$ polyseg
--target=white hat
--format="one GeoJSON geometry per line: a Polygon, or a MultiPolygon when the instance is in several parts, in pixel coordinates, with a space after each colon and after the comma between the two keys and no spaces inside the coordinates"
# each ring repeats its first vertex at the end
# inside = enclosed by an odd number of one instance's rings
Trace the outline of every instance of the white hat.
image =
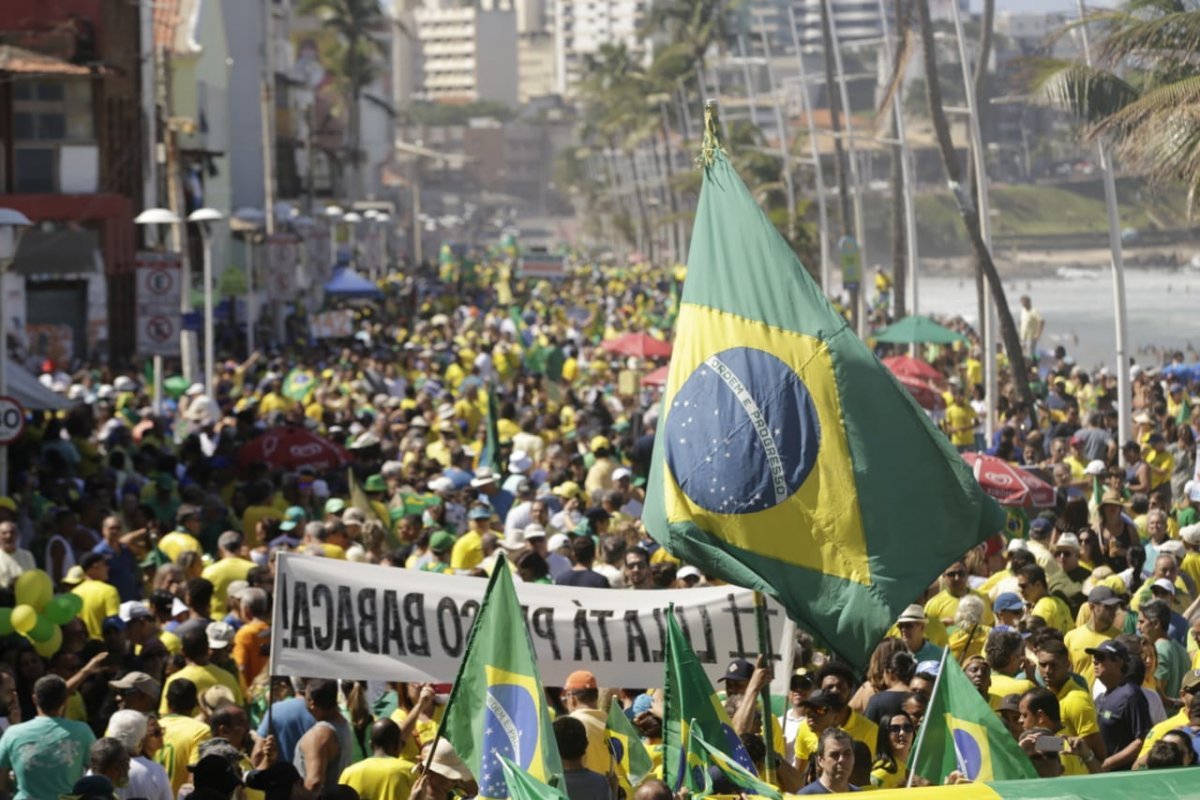
{"type": "Polygon", "coordinates": [[[1200,522],[1180,528],[1179,533],[1180,539],[1187,544],[1200,548],[1200,522]]]}
{"type": "Polygon", "coordinates": [[[1157,547],[1158,555],[1170,555],[1177,559],[1181,558],[1184,553],[1184,542],[1177,540],[1168,540],[1157,547]]]}
{"type": "Polygon", "coordinates": [[[690,577],[694,577],[698,579],[702,578],[702,574],[700,570],[694,566],[688,565],[680,568],[676,574],[677,578],[681,580],[690,577]]]}
{"type": "Polygon", "coordinates": [[[618,467],[613,472],[611,477],[614,482],[627,478],[631,478],[632,472],[628,468],[622,467],[618,467]]]}
{"type": "Polygon", "coordinates": [[[495,483],[499,478],[490,467],[482,466],[476,471],[475,475],[470,484],[472,488],[478,488],[495,483]]]}
{"type": "Polygon", "coordinates": [[[1143,368],[1138,365],[1133,365],[1130,369],[1130,379],[1135,380],[1140,377],[1143,373],[1143,368]]]}
{"type": "Polygon", "coordinates": [[[1027,542],[1023,539],[1016,538],[1010,541],[1006,548],[1006,553],[1010,554],[1019,551],[1028,551],[1029,549],[1027,542]]]}
{"type": "Polygon", "coordinates": [[[566,534],[561,533],[557,533],[549,538],[548,545],[548,549],[551,551],[556,551],[568,545],[570,540],[566,534]]]}
{"type": "Polygon", "coordinates": [[[228,647],[233,641],[236,632],[230,624],[218,621],[210,623],[207,627],[206,631],[209,647],[213,649],[222,649],[228,647]]]}
{"type": "Polygon", "coordinates": [[[521,450],[514,450],[511,454],[508,463],[508,468],[510,473],[523,473],[529,470],[533,464],[532,460],[526,452],[521,450]]]}
{"type": "Polygon", "coordinates": [[[127,623],[138,619],[148,618],[152,618],[151,611],[140,601],[132,600],[120,603],[118,615],[121,619],[127,623]]]}
{"type": "Polygon", "coordinates": [[[444,476],[439,476],[429,481],[428,486],[429,490],[436,493],[454,491],[454,482],[451,478],[444,476]]]}
{"type": "Polygon", "coordinates": [[[1063,533],[1053,547],[1056,550],[1072,550],[1076,553],[1081,552],[1081,545],[1076,535],[1072,533],[1063,533]]]}
{"type": "Polygon", "coordinates": [[[175,617],[189,612],[189,607],[177,597],[173,599],[170,614],[171,617],[175,617]]]}
{"type": "Polygon", "coordinates": [[[505,550],[515,553],[524,549],[527,545],[526,537],[523,530],[516,528],[507,530],[504,537],[499,543],[505,550]]]}
{"type": "Polygon", "coordinates": [[[924,609],[920,604],[911,604],[904,609],[898,619],[898,623],[911,622],[916,622],[925,623],[927,619],[924,609]]]}
{"type": "Polygon", "coordinates": [[[531,523],[523,529],[523,535],[526,540],[533,538],[546,538],[546,530],[540,523],[531,523]]]}
{"type": "Polygon", "coordinates": [[[428,759],[427,770],[453,781],[467,782],[475,780],[469,768],[456,753],[450,742],[444,738],[437,738],[432,757],[428,759]]]}
{"type": "Polygon", "coordinates": [[[122,375],[117,377],[113,383],[113,388],[118,392],[132,392],[137,391],[137,383],[130,377],[122,375]]]}
{"type": "Polygon", "coordinates": [[[80,384],[72,384],[69,388],[67,394],[68,399],[75,400],[82,399],[86,394],[86,390],[84,386],[80,384]]]}
{"type": "Polygon", "coordinates": [[[115,390],[113,386],[108,384],[103,384],[98,387],[96,393],[97,399],[111,399],[115,394],[115,390]]]}
{"type": "Polygon", "coordinates": [[[1176,595],[1176,589],[1173,583],[1169,580],[1165,578],[1158,578],[1151,584],[1152,588],[1157,588],[1162,589],[1172,596],[1176,595]]]}
{"type": "Polygon", "coordinates": [[[196,397],[205,394],[205,388],[203,384],[197,382],[190,385],[186,391],[185,394],[190,397],[196,397]]]}

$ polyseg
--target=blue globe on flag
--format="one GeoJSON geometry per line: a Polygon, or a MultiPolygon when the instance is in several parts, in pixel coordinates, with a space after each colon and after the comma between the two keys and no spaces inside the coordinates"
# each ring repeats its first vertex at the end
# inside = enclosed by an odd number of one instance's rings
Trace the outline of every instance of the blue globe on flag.
{"type": "Polygon", "coordinates": [[[526,687],[510,683],[499,683],[488,686],[484,719],[483,756],[480,783],[480,795],[487,798],[507,798],[509,794],[501,763],[497,756],[503,755],[524,769],[528,768],[536,753],[539,725],[537,703],[526,687]]]}
{"type": "Polygon", "coordinates": [[[977,779],[983,768],[984,755],[979,743],[971,732],[956,727],[952,732],[956,758],[958,768],[969,780],[973,781],[977,779]]]}

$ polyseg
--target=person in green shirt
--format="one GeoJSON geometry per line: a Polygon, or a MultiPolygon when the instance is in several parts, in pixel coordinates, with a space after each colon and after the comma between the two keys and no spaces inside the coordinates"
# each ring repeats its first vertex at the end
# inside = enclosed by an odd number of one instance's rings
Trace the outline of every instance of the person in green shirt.
{"type": "Polygon", "coordinates": [[[84,723],[62,718],[69,692],[65,681],[59,675],[45,675],[34,684],[34,701],[38,712],[35,719],[9,727],[0,738],[0,791],[10,770],[15,778],[16,788],[13,800],[45,800],[70,793],[75,781],[84,773],[90,749],[95,740],[92,730],[84,723]]]}
{"type": "Polygon", "coordinates": [[[1138,624],[1139,633],[1154,645],[1158,658],[1154,676],[1157,682],[1160,694],[1168,701],[1178,698],[1183,677],[1189,666],[1189,658],[1185,649],[1167,636],[1171,618],[1171,608],[1165,601],[1155,599],[1142,604],[1139,611],[1138,624]]]}
{"type": "Polygon", "coordinates": [[[420,567],[421,571],[440,573],[451,573],[450,557],[456,540],[454,535],[446,531],[439,530],[430,537],[429,550],[432,558],[420,567]]]}

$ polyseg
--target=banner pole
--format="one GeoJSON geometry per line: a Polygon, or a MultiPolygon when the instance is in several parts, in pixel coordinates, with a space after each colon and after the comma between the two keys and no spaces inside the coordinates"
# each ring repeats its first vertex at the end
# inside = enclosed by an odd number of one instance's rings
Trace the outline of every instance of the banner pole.
{"type": "MultiPolygon", "coordinates": [[[[776,765],[774,743],[773,715],[771,705],[771,687],[768,681],[760,690],[760,697],[762,708],[763,737],[765,746],[764,767],[766,782],[777,786],[776,765]]],[[[756,590],[753,595],[760,652],[766,669],[773,668],[773,656],[766,615],[765,602],[762,592],[756,590]]]]}
{"type": "Polygon", "coordinates": [[[271,644],[269,649],[268,660],[267,721],[268,735],[275,736],[275,729],[273,723],[273,697],[275,674],[274,667],[276,663],[276,652],[279,645],[279,635],[284,627],[281,617],[281,610],[284,606],[284,591],[283,580],[284,570],[281,562],[288,558],[288,554],[280,549],[276,556],[273,596],[271,634],[271,644]]]}
{"type": "MultiPolygon", "coordinates": [[[[909,770],[906,787],[911,788],[916,774],[915,768],[929,720],[929,710],[927,706],[918,737],[910,754],[908,766],[909,770]]],[[[931,692],[929,704],[932,705],[941,682],[949,650],[948,646],[943,651],[938,673],[934,686],[931,692]]]]}

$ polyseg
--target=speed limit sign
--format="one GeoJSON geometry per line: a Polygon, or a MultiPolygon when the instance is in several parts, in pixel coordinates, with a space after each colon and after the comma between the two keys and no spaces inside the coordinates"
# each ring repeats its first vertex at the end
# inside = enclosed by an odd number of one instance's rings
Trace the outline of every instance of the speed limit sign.
{"type": "Polygon", "coordinates": [[[10,445],[19,439],[25,429],[25,410],[15,398],[7,396],[0,396],[0,445],[10,445]]]}

